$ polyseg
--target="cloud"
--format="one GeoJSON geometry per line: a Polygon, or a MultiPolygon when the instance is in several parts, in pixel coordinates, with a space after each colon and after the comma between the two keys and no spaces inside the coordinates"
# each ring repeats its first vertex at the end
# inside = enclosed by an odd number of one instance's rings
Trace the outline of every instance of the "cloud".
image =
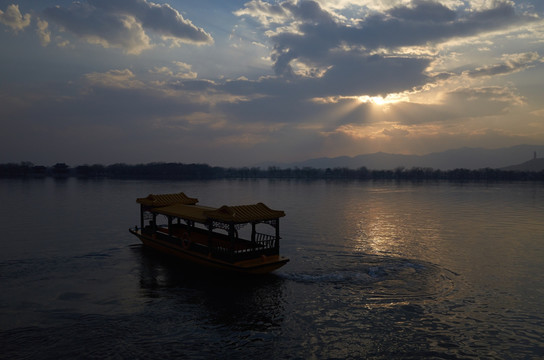
{"type": "Polygon", "coordinates": [[[36,32],[40,40],[40,42],[42,46],[46,46],[50,43],[51,39],[51,34],[49,30],[48,29],[48,25],[47,21],[43,20],[42,20],[38,18],[37,23],[37,27],[36,32]]]}
{"type": "Polygon", "coordinates": [[[23,16],[21,13],[17,4],[12,4],[7,7],[5,12],[0,9],[0,23],[1,23],[9,27],[16,33],[22,30],[26,27],[30,25],[31,19],[31,15],[27,13],[23,16]]]}
{"type": "Polygon", "coordinates": [[[511,54],[503,56],[503,61],[505,62],[488,66],[480,67],[476,69],[464,72],[466,75],[472,78],[496,76],[497,75],[505,75],[521,71],[531,66],[538,61],[542,61],[540,55],[536,52],[527,52],[529,53],[511,54]]]}
{"type": "Polygon", "coordinates": [[[394,8],[383,14],[375,15],[361,21],[358,27],[350,32],[353,41],[369,48],[425,45],[429,43],[439,43],[460,37],[471,37],[484,33],[509,28],[518,24],[534,21],[534,18],[516,14],[513,4],[501,1],[494,1],[493,7],[482,10],[469,12],[455,12],[438,3],[422,2],[417,2],[414,7],[401,6],[394,8]]]}
{"type": "Polygon", "coordinates": [[[374,121],[384,121],[404,126],[413,126],[425,124],[432,124],[447,128],[453,124],[462,124],[478,118],[483,119],[506,115],[512,112],[514,108],[519,108],[526,104],[526,100],[514,89],[504,86],[487,86],[483,87],[460,87],[442,94],[440,103],[426,104],[414,102],[401,102],[389,104],[386,111],[372,114],[374,121]]]}
{"type": "Polygon", "coordinates": [[[259,0],[251,0],[244,5],[244,8],[238,10],[233,13],[238,16],[248,15],[257,18],[262,25],[268,26],[273,23],[277,23],[278,24],[284,22],[288,18],[288,14],[286,10],[281,4],[271,4],[267,2],[259,0]]]}
{"type": "Polygon", "coordinates": [[[516,91],[510,88],[501,86],[488,86],[486,87],[461,88],[453,91],[448,94],[449,100],[452,104],[458,103],[462,108],[462,113],[468,116],[476,116],[496,114],[506,111],[513,106],[525,105],[525,101],[523,97],[516,93],[516,91]]]}
{"type": "Polygon", "coordinates": [[[145,85],[140,81],[135,79],[135,75],[128,69],[122,70],[111,70],[105,73],[90,73],[85,75],[84,77],[91,86],[95,86],[108,88],[127,89],[134,89],[141,88],[145,85]]]}
{"type": "Polygon", "coordinates": [[[178,41],[199,44],[209,44],[213,43],[213,38],[202,29],[195,26],[190,20],[186,19],[175,9],[168,4],[157,4],[144,0],[118,0],[114,1],[108,0],[88,0],[91,5],[109,12],[117,14],[133,16],[140,21],[142,25],[145,29],[149,29],[161,35],[178,41]]]}
{"type": "Polygon", "coordinates": [[[385,135],[391,137],[402,137],[408,135],[410,132],[404,129],[394,127],[389,129],[385,129],[381,132],[385,135]]]}
{"type": "Polygon", "coordinates": [[[87,4],[79,3],[74,3],[71,7],[67,8],[57,7],[45,9],[44,14],[48,19],[90,43],[101,45],[106,48],[111,47],[123,48],[128,54],[137,54],[146,49],[151,48],[149,37],[146,35],[141,25],[134,17],[123,15],[110,14],[87,4]]]}
{"type": "Polygon", "coordinates": [[[369,13],[364,17],[349,21],[338,21],[336,16],[327,11],[314,1],[284,1],[272,7],[259,0],[253,0],[236,14],[251,16],[262,21],[262,25],[272,28],[269,32],[274,48],[271,58],[274,62],[274,69],[277,75],[289,77],[294,76],[292,65],[295,60],[303,62],[311,66],[333,65],[330,55],[336,53],[353,54],[356,58],[362,50],[368,55],[382,48],[391,51],[400,47],[428,45],[430,43],[441,43],[454,38],[474,36],[478,34],[508,28],[514,25],[535,20],[535,18],[516,14],[512,3],[501,1],[493,2],[493,7],[467,12],[456,12],[439,3],[424,1],[417,1],[408,6],[402,5],[391,8],[383,13],[369,13]],[[271,19],[283,22],[275,28],[271,19]]]}
{"type": "Polygon", "coordinates": [[[431,60],[423,58],[397,57],[388,57],[380,55],[366,55],[362,53],[352,54],[337,53],[327,58],[333,66],[325,71],[323,75],[314,77],[310,76],[306,77],[300,76],[295,78],[275,77],[264,77],[256,81],[248,80],[233,80],[220,85],[222,91],[239,95],[250,96],[254,95],[285,99],[295,99],[302,101],[317,98],[333,96],[357,96],[368,95],[379,96],[402,91],[426,84],[433,79],[424,73],[431,60]]]}
{"type": "Polygon", "coordinates": [[[2,104],[0,108],[0,118],[10,118],[13,123],[22,121],[35,127],[79,126],[97,124],[110,124],[115,127],[128,125],[151,127],[152,123],[158,119],[180,118],[180,114],[189,115],[195,112],[205,112],[209,107],[207,98],[199,96],[188,90],[180,90],[170,91],[151,82],[147,82],[140,79],[129,69],[114,69],[104,72],[95,72],[86,74],[79,80],[69,84],[58,84],[54,86],[36,87],[34,92],[27,91],[20,93],[15,89],[10,89],[0,93],[2,104]]]}
{"type": "Polygon", "coordinates": [[[430,80],[424,71],[430,63],[429,59],[422,58],[396,57],[387,57],[379,55],[369,55],[350,53],[331,57],[334,66],[319,78],[312,78],[301,81],[307,94],[311,96],[327,96],[334,95],[355,96],[364,94],[371,95],[383,95],[394,92],[399,92],[425,83],[430,80]]]}
{"type": "Polygon", "coordinates": [[[417,3],[414,7],[400,6],[394,7],[387,12],[394,18],[408,22],[422,22],[441,23],[454,21],[456,18],[456,12],[447,7],[437,2],[426,1],[417,3]]]}
{"type": "Polygon", "coordinates": [[[105,47],[115,47],[124,49],[128,54],[138,54],[145,50],[153,47],[148,32],[159,35],[163,40],[168,40],[177,45],[182,42],[197,44],[213,44],[213,38],[202,29],[197,27],[190,21],[186,19],[176,10],[167,4],[160,5],[143,0],[121,0],[117,1],[89,0],[85,3],[75,2],[69,7],[65,8],[58,6],[45,9],[44,14],[47,18],[79,37],[91,43],[99,44],[105,47]]]}
{"type": "Polygon", "coordinates": [[[149,72],[156,74],[162,74],[168,78],[191,79],[196,79],[198,74],[191,70],[192,66],[183,62],[175,61],[173,63],[176,69],[174,70],[166,66],[156,67],[149,72]]]}

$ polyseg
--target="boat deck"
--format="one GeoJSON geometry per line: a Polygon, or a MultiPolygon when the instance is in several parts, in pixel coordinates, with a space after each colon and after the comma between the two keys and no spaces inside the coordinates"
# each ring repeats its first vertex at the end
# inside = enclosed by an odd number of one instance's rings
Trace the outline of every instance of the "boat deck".
{"type": "Polygon", "coordinates": [[[219,234],[214,231],[213,236],[210,240],[209,232],[206,230],[198,228],[190,228],[184,225],[172,225],[170,230],[166,227],[158,227],[157,232],[179,239],[181,241],[186,239],[190,241],[191,245],[197,245],[210,246],[216,248],[231,249],[237,252],[241,252],[265,248],[264,244],[254,243],[248,240],[238,238],[234,242],[229,239],[227,235],[219,234]]]}
{"type": "Polygon", "coordinates": [[[210,255],[227,260],[237,261],[244,260],[264,255],[266,256],[277,255],[277,250],[274,245],[274,236],[258,233],[255,242],[240,238],[230,239],[227,235],[213,232],[211,237],[208,230],[203,229],[196,227],[191,227],[181,224],[174,224],[169,227],[161,226],[157,227],[156,232],[144,229],[143,233],[150,235],[156,234],[162,241],[166,241],[170,244],[188,251],[194,251],[206,255],[210,255]]]}

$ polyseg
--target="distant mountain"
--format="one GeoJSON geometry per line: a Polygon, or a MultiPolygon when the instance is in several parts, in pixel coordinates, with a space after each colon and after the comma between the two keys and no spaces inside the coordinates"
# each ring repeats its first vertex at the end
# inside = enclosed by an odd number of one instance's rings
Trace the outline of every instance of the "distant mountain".
{"type": "Polygon", "coordinates": [[[536,172],[543,171],[544,169],[544,158],[535,158],[533,159],[525,162],[521,164],[509,166],[507,167],[501,168],[501,170],[518,171],[532,171],[536,172]]]}
{"type": "Polygon", "coordinates": [[[467,147],[424,155],[411,155],[391,154],[382,152],[360,155],[354,157],[344,156],[332,158],[326,157],[291,163],[265,163],[256,165],[262,167],[275,166],[281,168],[302,168],[307,167],[327,169],[343,167],[355,169],[365,167],[370,170],[390,170],[402,167],[407,168],[418,167],[448,170],[459,168],[470,169],[495,168],[504,168],[515,164],[519,164],[533,158],[535,153],[544,155],[544,145],[519,145],[514,147],[494,149],[474,148],[467,147]]]}

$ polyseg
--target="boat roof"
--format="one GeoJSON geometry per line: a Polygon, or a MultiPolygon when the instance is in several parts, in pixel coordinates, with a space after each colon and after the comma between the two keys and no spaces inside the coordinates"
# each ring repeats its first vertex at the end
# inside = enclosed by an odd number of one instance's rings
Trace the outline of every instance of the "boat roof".
{"type": "Polygon", "coordinates": [[[225,222],[245,223],[247,222],[262,221],[276,219],[285,216],[285,212],[280,210],[275,210],[271,209],[263,203],[258,203],[253,205],[223,206],[215,210],[206,212],[206,214],[210,219],[225,222]]]}
{"type": "Polygon", "coordinates": [[[198,222],[204,223],[209,219],[206,215],[207,212],[215,210],[216,208],[199,205],[195,205],[179,204],[179,203],[164,207],[156,208],[152,210],[155,213],[167,215],[198,222]]]}
{"type": "Polygon", "coordinates": [[[280,210],[274,210],[262,203],[250,205],[224,206],[217,208],[199,205],[192,205],[177,203],[168,206],[160,207],[156,207],[151,210],[154,213],[166,215],[203,223],[207,222],[208,220],[225,222],[242,223],[265,221],[279,218],[285,216],[285,212],[280,210]]]}
{"type": "Polygon", "coordinates": [[[191,198],[187,196],[182,192],[179,193],[169,194],[150,194],[144,198],[137,198],[136,202],[146,206],[155,207],[163,207],[178,204],[194,205],[199,202],[197,198],[191,198]]]}

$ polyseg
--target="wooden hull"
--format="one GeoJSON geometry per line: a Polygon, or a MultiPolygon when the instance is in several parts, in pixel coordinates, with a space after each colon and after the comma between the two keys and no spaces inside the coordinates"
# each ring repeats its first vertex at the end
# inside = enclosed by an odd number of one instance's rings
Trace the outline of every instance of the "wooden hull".
{"type": "Polygon", "coordinates": [[[200,265],[214,269],[223,270],[239,273],[250,274],[264,274],[269,273],[281,267],[287,263],[289,259],[278,255],[262,256],[252,259],[234,262],[225,261],[214,257],[210,254],[207,255],[185,248],[179,244],[175,244],[163,240],[158,237],[143,233],[139,230],[129,229],[130,233],[136,236],[141,240],[143,244],[164,253],[178,258],[187,262],[200,265]]]}

